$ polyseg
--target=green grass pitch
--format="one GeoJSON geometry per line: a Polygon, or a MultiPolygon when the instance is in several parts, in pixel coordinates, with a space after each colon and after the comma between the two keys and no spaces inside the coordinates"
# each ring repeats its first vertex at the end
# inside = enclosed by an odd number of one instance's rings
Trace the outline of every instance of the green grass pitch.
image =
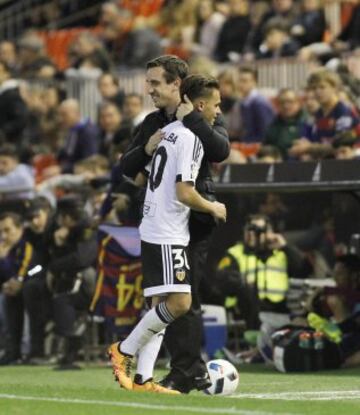
{"type": "MultiPolygon", "coordinates": [[[[290,415],[310,414],[315,415],[360,415],[360,369],[341,370],[308,374],[282,374],[262,365],[239,367],[240,379],[238,390],[232,397],[207,396],[199,392],[178,396],[168,396],[143,393],[127,392],[120,389],[114,381],[110,368],[86,368],[80,371],[56,372],[51,367],[27,366],[0,367],[0,415],[159,415],[196,415],[200,414],[265,415],[283,414],[290,415]]],[[[159,378],[165,372],[157,372],[159,378]]]]}

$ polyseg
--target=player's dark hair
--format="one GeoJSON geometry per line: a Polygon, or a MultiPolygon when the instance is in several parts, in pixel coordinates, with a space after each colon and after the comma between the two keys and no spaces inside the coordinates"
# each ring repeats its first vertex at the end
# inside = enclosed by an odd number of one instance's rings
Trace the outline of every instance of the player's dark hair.
{"type": "Polygon", "coordinates": [[[179,77],[182,81],[188,74],[189,68],[186,62],[176,56],[172,55],[163,55],[150,61],[146,65],[146,69],[154,68],[159,67],[163,68],[165,72],[164,77],[168,84],[175,81],[179,77]]]}
{"type": "Polygon", "coordinates": [[[182,100],[184,100],[184,94],[192,101],[196,99],[201,97],[205,97],[205,98],[209,97],[214,89],[219,90],[219,83],[217,79],[211,77],[207,77],[200,75],[190,75],[185,78],[181,84],[180,89],[180,95],[182,100]]]}

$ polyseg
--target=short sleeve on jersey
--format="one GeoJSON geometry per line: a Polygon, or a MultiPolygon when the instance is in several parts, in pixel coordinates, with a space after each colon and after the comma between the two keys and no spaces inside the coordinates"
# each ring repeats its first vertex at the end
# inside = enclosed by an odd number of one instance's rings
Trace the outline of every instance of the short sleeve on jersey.
{"type": "Polygon", "coordinates": [[[196,179],[197,178],[203,155],[203,149],[201,141],[194,134],[188,134],[182,138],[177,149],[177,157],[176,180],[178,182],[190,182],[195,183],[196,179]]]}

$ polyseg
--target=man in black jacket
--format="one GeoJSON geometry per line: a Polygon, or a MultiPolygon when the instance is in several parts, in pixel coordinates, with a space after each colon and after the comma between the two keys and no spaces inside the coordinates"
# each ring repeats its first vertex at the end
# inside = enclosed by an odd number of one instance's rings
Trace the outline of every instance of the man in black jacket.
{"type": "MultiPolygon", "coordinates": [[[[161,128],[178,119],[195,134],[199,137],[203,145],[205,154],[200,169],[195,188],[205,197],[210,200],[215,200],[214,188],[210,172],[210,162],[222,162],[229,154],[229,145],[228,136],[222,117],[217,117],[214,126],[210,126],[199,112],[195,111],[190,101],[181,104],[179,89],[181,82],[188,74],[188,67],[185,62],[174,56],[164,55],[147,63],[147,78],[148,92],[158,110],[151,113],[144,119],[128,149],[123,156],[118,167],[119,171],[129,177],[136,177],[139,172],[143,172],[146,165],[151,161],[152,155],[163,136],[161,128]]],[[[190,243],[189,248],[192,273],[192,309],[186,314],[168,327],[165,337],[165,342],[171,356],[171,371],[160,383],[164,386],[186,393],[195,388],[199,390],[205,389],[211,385],[205,364],[201,357],[202,329],[200,302],[198,290],[201,278],[204,271],[210,235],[214,224],[213,220],[209,215],[192,212],[190,219],[190,243]]]]}
{"type": "Polygon", "coordinates": [[[74,363],[77,353],[82,341],[81,337],[82,333],[77,326],[79,314],[85,315],[90,305],[95,285],[95,272],[93,268],[97,255],[97,246],[96,237],[91,226],[90,219],[84,209],[82,201],[77,197],[70,195],[64,197],[58,201],[58,221],[59,227],[53,234],[53,239],[49,250],[51,257],[47,265],[47,280],[54,294],[53,305],[55,328],[56,333],[65,339],[65,352],[63,358],[59,360],[57,369],[74,369],[78,368],[74,363]]]}

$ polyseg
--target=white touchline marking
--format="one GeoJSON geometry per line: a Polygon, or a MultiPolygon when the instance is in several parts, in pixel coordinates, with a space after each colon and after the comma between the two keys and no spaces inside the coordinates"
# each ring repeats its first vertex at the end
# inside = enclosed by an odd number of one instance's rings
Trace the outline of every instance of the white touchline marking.
{"type": "Polygon", "coordinates": [[[360,400],[360,390],[340,390],[336,391],[314,391],[292,392],[265,393],[242,393],[235,395],[229,397],[229,398],[244,399],[257,399],[290,400],[302,400],[305,398],[308,400],[356,400],[356,399],[360,400]]]}
{"type": "Polygon", "coordinates": [[[71,398],[54,398],[48,397],[26,396],[7,394],[0,394],[0,399],[35,401],[51,402],[68,404],[84,404],[124,407],[138,409],[149,409],[169,411],[177,411],[201,413],[212,413],[220,415],[222,414],[245,415],[298,415],[300,414],[285,412],[287,413],[277,413],[261,411],[244,410],[235,408],[215,408],[213,407],[199,408],[188,406],[180,406],[174,405],[168,406],[164,405],[148,404],[125,402],[98,400],[75,399],[71,398]]]}

